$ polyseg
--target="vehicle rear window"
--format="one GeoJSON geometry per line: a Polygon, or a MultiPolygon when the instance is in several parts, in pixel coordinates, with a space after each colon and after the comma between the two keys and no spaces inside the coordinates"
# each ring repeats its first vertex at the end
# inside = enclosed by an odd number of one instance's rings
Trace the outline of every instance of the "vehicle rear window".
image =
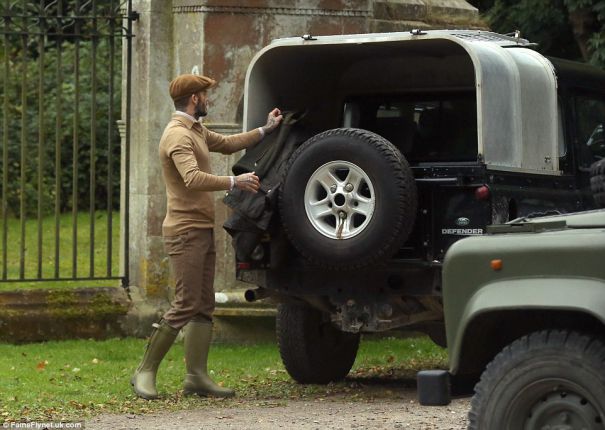
{"type": "Polygon", "coordinates": [[[360,128],[375,132],[388,140],[400,149],[409,161],[475,161],[477,157],[477,132],[476,103],[474,93],[467,94],[440,96],[372,97],[357,98],[347,101],[344,108],[343,126],[360,128]]]}

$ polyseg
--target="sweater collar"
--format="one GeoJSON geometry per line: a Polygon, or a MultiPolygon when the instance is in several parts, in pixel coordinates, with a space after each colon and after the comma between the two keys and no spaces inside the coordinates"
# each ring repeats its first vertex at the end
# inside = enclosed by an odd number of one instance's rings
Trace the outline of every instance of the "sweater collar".
{"type": "Polygon", "coordinates": [[[197,124],[201,126],[200,122],[197,120],[192,116],[184,112],[180,111],[175,111],[173,114],[172,118],[178,120],[184,124],[188,129],[192,128],[194,124],[197,124]]]}

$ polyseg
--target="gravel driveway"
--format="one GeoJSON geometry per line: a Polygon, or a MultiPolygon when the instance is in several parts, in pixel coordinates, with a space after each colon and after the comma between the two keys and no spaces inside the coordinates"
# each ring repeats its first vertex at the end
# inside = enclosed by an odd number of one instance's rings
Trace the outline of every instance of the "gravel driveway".
{"type": "Polygon", "coordinates": [[[414,390],[407,390],[395,399],[357,400],[347,400],[347,396],[337,396],[324,399],[251,402],[244,400],[230,403],[224,407],[220,405],[191,410],[158,414],[140,415],[101,415],[86,422],[86,428],[98,430],[151,430],[176,429],[197,430],[248,429],[252,430],[279,429],[366,429],[461,430],[467,428],[467,415],[470,405],[470,398],[454,399],[448,407],[423,407],[418,404],[414,390]]]}

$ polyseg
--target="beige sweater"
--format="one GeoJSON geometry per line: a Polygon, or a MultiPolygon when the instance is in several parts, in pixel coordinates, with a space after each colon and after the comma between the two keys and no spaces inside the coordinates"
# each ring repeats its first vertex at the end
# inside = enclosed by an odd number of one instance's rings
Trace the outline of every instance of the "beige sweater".
{"type": "Polygon", "coordinates": [[[173,114],[172,119],[165,129],[159,144],[159,154],[167,195],[167,212],[162,228],[164,236],[175,236],[197,228],[212,228],[214,224],[214,208],[213,191],[228,190],[231,184],[229,176],[217,176],[212,174],[208,152],[219,152],[225,154],[231,154],[261,141],[261,134],[258,129],[230,136],[225,136],[212,132],[199,123],[179,114],[173,114]]]}

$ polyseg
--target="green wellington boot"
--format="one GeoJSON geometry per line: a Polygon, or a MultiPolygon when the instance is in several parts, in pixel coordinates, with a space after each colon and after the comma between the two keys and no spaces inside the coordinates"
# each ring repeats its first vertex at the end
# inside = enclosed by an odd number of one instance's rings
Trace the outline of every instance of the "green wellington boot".
{"type": "Polygon", "coordinates": [[[185,329],[184,343],[187,374],[184,381],[184,394],[189,395],[196,394],[202,396],[227,397],[231,397],[235,395],[234,390],[221,387],[214,382],[207,374],[207,363],[208,353],[212,335],[212,323],[196,321],[190,321],[185,329]]]}
{"type": "Polygon", "coordinates": [[[162,320],[159,324],[154,324],[155,329],[150,338],[144,355],[142,360],[131,380],[134,391],[139,397],[149,400],[158,398],[158,393],[156,387],[156,376],[160,363],[172,345],[179,331],[173,328],[162,320]]]}

